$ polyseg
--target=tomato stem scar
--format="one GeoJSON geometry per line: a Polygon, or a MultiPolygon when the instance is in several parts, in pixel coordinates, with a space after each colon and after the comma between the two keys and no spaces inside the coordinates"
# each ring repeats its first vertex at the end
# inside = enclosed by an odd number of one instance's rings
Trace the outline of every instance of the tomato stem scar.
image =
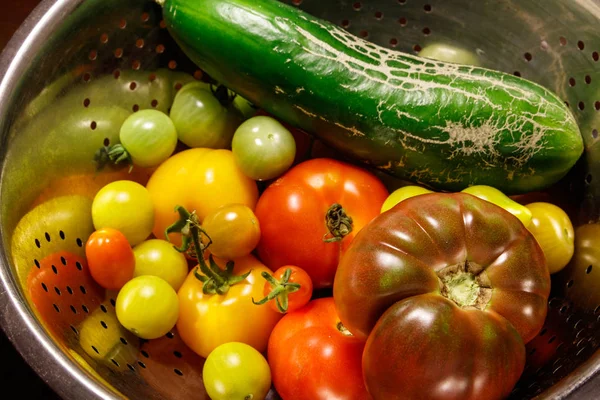
{"type": "Polygon", "coordinates": [[[491,298],[492,294],[492,290],[486,281],[486,277],[483,273],[484,269],[480,266],[468,261],[447,267],[438,272],[438,276],[442,285],[441,290],[442,295],[455,303],[462,308],[476,308],[481,310],[485,309],[491,298]]]}
{"type": "Polygon", "coordinates": [[[353,228],[353,221],[351,217],[347,215],[343,207],[339,203],[335,203],[330,206],[325,216],[326,224],[328,231],[323,237],[323,241],[328,243],[341,241],[346,236],[352,232],[353,228]]]}

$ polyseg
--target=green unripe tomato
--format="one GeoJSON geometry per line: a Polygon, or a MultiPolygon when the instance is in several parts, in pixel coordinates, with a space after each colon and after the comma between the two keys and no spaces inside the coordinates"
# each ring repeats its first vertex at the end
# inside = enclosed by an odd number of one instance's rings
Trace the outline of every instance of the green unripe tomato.
{"type": "Polygon", "coordinates": [[[275,178],[287,171],[293,163],[296,151],[296,145],[293,135],[283,125],[273,118],[265,116],[257,116],[250,119],[241,124],[234,134],[232,145],[232,151],[236,163],[245,175],[255,180],[267,180],[275,178]]]}
{"type": "Polygon", "coordinates": [[[120,130],[120,140],[122,145],[131,157],[133,164],[142,167],[153,167],[157,166],[171,156],[177,144],[177,133],[174,125],[168,115],[156,110],[142,110],[133,114],[125,120],[120,130]]]}
{"type": "Polygon", "coordinates": [[[217,149],[230,147],[232,137],[236,129],[241,122],[241,115],[233,106],[225,107],[210,90],[206,83],[198,82],[193,82],[184,86],[176,95],[171,109],[170,116],[176,128],[179,140],[188,146],[194,148],[212,148],[217,149]]]}

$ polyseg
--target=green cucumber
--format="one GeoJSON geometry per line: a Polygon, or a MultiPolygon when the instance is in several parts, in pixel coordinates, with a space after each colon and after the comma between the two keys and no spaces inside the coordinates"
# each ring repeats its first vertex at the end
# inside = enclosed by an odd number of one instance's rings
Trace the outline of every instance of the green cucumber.
{"type": "Polygon", "coordinates": [[[311,16],[298,9],[274,0],[156,0],[163,4],[164,19],[171,34],[190,58],[215,79],[282,120],[312,133],[326,143],[358,161],[367,163],[402,178],[440,190],[458,191],[475,184],[490,185],[510,194],[539,190],[554,184],[571,169],[583,152],[582,138],[573,115],[559,98],[548,90],[532,82],[507,74],[482,68],[435,61],[383,48],[356,37],[333,24],[311,16]]]}

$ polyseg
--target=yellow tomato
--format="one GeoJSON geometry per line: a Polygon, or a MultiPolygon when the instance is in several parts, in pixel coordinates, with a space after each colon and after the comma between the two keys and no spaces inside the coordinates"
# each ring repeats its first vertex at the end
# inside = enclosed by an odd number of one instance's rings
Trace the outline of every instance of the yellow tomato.
{"type": "Polygon", "coordinates": [[[385,212],[392,208],[399,203],[411,197],[417,196],[422,194],[433,193],[432,191],[418,186],[414,186],[405,186],[398,189],[391,193],[385,201],[381,209],[381,213],[385,212]]]}
{"type": "Polygon", "coordinates": [[[462,190],[462,192],[470,194],[503,208],[518,218],[526,228],[530,225],[532,217],[531,211],[526,207],[518,203],[507,196],[499,190],[490,186],[482,185],[475,185],[462,190]]]}
{"type": "Polygon", "coordinates": [[[145,240],[150,235],[154,222],[154,212],[152,200],[146,188],[138,183],[127,180],[113,181],[99,190],[94,199],[92,205],[92,217],[95,229],[110,228],[116,229],[124,235],[131,246],[135,246],[145,240]]]}
{"type": "MultiPolygon", "coordinates": [[[[195,148],[176,154],[160,165],[151,177],[147,185],[155,210],[155,222],[153,232],[157,238],[164,239],[165,229],[180,218],[174,207],[181,205],[191,212],[195,211],[201,221],[209,214],[221,206],[233,203],[243,204],[253,210],[258,197],[258,190],[255,181],[245,176],[236,165],[231,150],[217,150],[202,148],[195,148]]],[[[181,245],[181,234],[171,234],[169,240],[176,245],[181,245]]]]}
{"type": "Polygon", "coordinates": [[[210,248],[210,253],[217,257],[231,259],[242,257],[251,253],[258,244],[260,237],[260,232],[259,221],[251,209],[246,206],[238,204],[230,204],[219,208],[213,212],[206,216],[202,224],[203,228],[212,241],[210,248]]]}
{"type": "MultiPolygon", "coordinates": [[[[177,329],[184,343],[200,356],[206,358],[212,350],[222,344],[232,342],[240,342],[250,345],[260,352],[266,351],[269,337],[274,327],[282,315],[271,308],[269,304],[255,305],[251,299],[258,300],[262,298],[265,281],[261,276],[262,272],[273,273],[252,255],[236,259],[233,273],[238,276],[251,271],[248,277],[243,281],[231,286],[225,295],[204,295],[202,289],[202,282],[194,276],[195,267],[190,273],[178,293],[180,306],[179,318],[177,324],[177,329]]],[[[221,260],[215,259],[218,265],[224,270],[226,262],[221,260]]]]}
{"type": "Polygon", "coordinates": [[[134,247],[133,251],[135,258],[135,264],[134,277],[148,275],[152,275],[161,278],[170,284],[176,292],[181,287],[188,273],[188,265],[185,256],[174,248],[172,244],[164,240],[158,239],[152,239],[143,242],[134,247]]]}
{"type": "Polygon", "coordinates": [[[548,268],[551,274],[559,271],[567,265],[572,257],[574,252],[574,229],[568,215],[560,208],[550,203],[540,202],[526,205],[532,214],[531,224],[527,227],[539,244],[545,255],[548,268]]]}

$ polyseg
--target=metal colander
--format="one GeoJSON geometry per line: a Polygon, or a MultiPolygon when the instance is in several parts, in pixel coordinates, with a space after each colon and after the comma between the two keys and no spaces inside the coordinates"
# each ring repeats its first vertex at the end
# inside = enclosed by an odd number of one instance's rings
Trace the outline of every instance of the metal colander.
{"type": "MultiPolygon", "coordinates": [[[[184,83],[204,77],[171,40],[161,20],[161,9],[150,0],[45,0],[29,17],[4,51],[0,65],[0,120],[2,173],[0,199],[2,245],[0,303],[2,326],[11,340],[36,372],[64,398],[206,399],[201,378],[203,360],[186,347],[174,331],[155,341],[138,340],[118,324],[114,310],[114,294],[99,293],[83,272],[86,267],[81,251],[92,222],[78,211],[90,206],[90,195],[106,183],[126,176],[120,171],[95,172],[88,152],[117,139],[116,121],[139,109],[154,108],[167,111],[174,94],[184,83]],[[47,204],[24,226],[19,221],[34,205],[47,204]],[[45,269],[43,277],[34,282],[26,280],[28,268],[45,269]],[[61,251],[79,254],[81,258],[59,257],[49,261],[44,256],[61,251]],[[30,299],[28,285],[36,284],[37,304],[30,299]],[[69,274],[69,278],[53,285],[60,274],[69,274]],[[86,185],[75,183],[84,175],[86,185]]],[[[336,23],[352,33],[384,46],[414,53],[432,43],[456,45],[476,53],[482,65],[531,79],[558,93],[570,107],[579,122],[587,152],[565,179],[538,199],[560,199],[577,227],[576,255],[570,265],[552,279],[553,289],[547,321],[539,335],[527,346],[528,366],[510,398],[598,398],[600,361],[600,224],[600,148],[598,134],[600,127],[600,41],[596,32],[600,19],[600,0],[339,0],[335,1],[293,0],[289,3],[336,23]]],[[[128,178],[144,183],[152,171],[140,170],[128,178]]]]}

